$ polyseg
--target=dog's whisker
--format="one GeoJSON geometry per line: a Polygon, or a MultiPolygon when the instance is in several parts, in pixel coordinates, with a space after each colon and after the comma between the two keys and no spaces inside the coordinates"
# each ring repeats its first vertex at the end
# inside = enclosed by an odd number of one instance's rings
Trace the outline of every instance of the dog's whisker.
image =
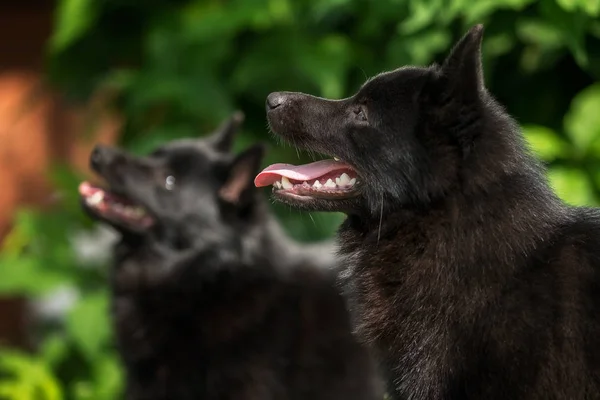
{"type": "Polygon", "coordinates": [[[379,223],[378,232],[377,245],[379,245],[380,237],[381,233],[381,229],[383,216],[383,195],[382,193],[381,202],[381,206],[379,223]]]}
{"type": "Polygon", "coordinates": [[[297,144],[295,140],[295,137],[292,133],[292,140],[294,147],[295,150],[297,155],[297,158],[300,159],[300,156],[297,144]]]}
{"type": "Polygon", "coordinates": [[[368,80],[368,77],[366,73],[362,67],[359,67],[359,68],[363,74],[365,78],[365,80],[368,80]]]}
{"type": "Polygon", "coordinates": [[[308,213],[308,214],[314,225],[314,226],[318,226],[317,225],[311,213],[308,213]]]}

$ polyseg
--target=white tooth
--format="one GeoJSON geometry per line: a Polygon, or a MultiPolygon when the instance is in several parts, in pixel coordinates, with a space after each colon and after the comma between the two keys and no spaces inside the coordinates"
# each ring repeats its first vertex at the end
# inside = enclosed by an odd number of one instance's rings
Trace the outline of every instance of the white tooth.
{"type": "Polygon", "coordinates": [[[104,197],[104,192],[102,191],[98,191],[88,199],[88,204],[95,205],[96,205],[102,202],[104,197]]]}
{"type": "Polygon", "coordinates": [[[280,189],[281,189],[281,182],[277,181],[274,183],[275,188],[280,189]]]}
{"type": "Polygon", "coordinates": [[[336,177],[335,180],[336,185],[341,186],[341,182],[339,177],[336,177]]]}
{"type": "Polygon", "coordinates": [[[345,185],[349,184],[350,180],[350,177],[345,173],[343,173],[340,177],[340,185],[345,185]]]}
{"type": "Polygon", "coordinates": [[[281,183],[283,188],[286,189],[291,189],[293,186],[286,177],[282,177],[281,183]]]}
{"type": "Polygon", "coordinates": [[[318,180],[317,180],[313,183],[313,187],[316,188],[321,188],[322,186],[318,180]]]}
{"type": "Polygon", "coordinates": [[[305,181],[304,180],[303,185],[307,185],[309,184],[305,181]]]}
{"type": "Polygon", "coordinates": [[[330,179],[328,179],[326,183],[325,182],[324,186],[330,188],[334,188],[336,187],[336,183],[335,183],[330,179]]]}
{"type": "Polygon", "coordinates": [[[338,157],[334,157],[335,162],[336,161],[340,161],[340,159],[338,157]]]}
{"type": "Polygon", "coordinates": [[[356,182],[356,178],[352,178],[349,183],[351,186],[355,184],[356,182]]]}

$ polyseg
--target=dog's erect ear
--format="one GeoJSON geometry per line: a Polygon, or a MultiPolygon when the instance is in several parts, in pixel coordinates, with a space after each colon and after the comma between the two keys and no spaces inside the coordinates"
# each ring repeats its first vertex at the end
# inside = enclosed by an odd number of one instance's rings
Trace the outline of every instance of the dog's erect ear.
{"type": "Polygon", "coordinates": [[[215,150],[222,152],[229,152],[232,146],[234,137],[238,132],[245,118],[244,113],[240,111],[237,111],[233,114],[218,127],[215,132],[211,134],[208,138],[215,150]]]}
{"type": "Polygon", "coordinates": [[[259,144],[251,147],[238,155],[233,161],[230,166],[228,176],[226,181],[219,191],[219,195],[222,200],[230,204],[243,206],[248,200],[252,198],[252,193],[255,189],[254,184],[254,177],[258,174],[265,151],[265,145],[259,144]]]}
{"type": "Polygon", "coordinates": [[[445,60],[442,66],[442,73],[447,78],[450,85],[450,89],[456,95],[469,97],[478,95],[484,85],[483,72],[481,60],[481,46],[484,29],[483,25],[479,24],[471,28],[461,39],[452,50],[450,54],[445,60]]]}

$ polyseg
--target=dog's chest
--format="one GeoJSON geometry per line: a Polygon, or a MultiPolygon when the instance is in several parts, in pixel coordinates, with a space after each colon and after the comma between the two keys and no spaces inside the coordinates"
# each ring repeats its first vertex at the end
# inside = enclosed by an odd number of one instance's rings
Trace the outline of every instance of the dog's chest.
{"type": "Polygon", "coordinates": [[[454,285],[453,278],[444,273],[448,268],[448,257],[444,260],[435,255],[446,250],[434,248],[441,245],[424,238],[405,236],[402,241],[397,235],[394,240],[376,239],[350,231],[340,233],[342,255],[346,258],[346,269],[342,278],[358,333],[361,337],[374,345],[383,360],[399,379],[395,384],[397,390],[412,392],[413,398],[435,398],[442,395],[446,377],[453,358],[453,330],[460,318],[459,313],[463,307],[459,301],[458,287],[454,285]]]}

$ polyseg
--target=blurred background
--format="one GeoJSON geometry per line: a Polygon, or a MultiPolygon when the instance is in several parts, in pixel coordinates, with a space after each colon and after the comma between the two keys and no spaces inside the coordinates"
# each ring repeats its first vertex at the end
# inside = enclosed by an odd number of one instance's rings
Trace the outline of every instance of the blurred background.
{"type": "MultiPolygon", "coordinates": [[[[236,108],[246,112],[246,123],[236,145],[238,150],[260,139],[272,143],[265,165],[276,161],[303,162],[304,156],[288,146],[278,146],[267,132],[264,110],[265,95],[276,90],[302,91],[325,97],[340,98],[352,94],[368,76],[407,64],[425,65],[441,59],[459,37],[474,23],[485,23],[484,60],[487,86],[518,120],[536,152],[549,165],[551,183],[569,204],[600,205],[600,0],[61,0],[4,0],[0,2],[0,306],[0,400],[116,399],[122,376],[113,348],[107,312],[107,272],[114,232],[90,222],[80,211],[76,185],[89,174],[86,159],[94,143],[118,144],[141,155],[164,141],[179,137],[205,135],[236,108]]],[[[307,214],[272,206],[289,233],[300,240],[315,241],[332,235],[343,217],[336,214],[307,214]]]]}

